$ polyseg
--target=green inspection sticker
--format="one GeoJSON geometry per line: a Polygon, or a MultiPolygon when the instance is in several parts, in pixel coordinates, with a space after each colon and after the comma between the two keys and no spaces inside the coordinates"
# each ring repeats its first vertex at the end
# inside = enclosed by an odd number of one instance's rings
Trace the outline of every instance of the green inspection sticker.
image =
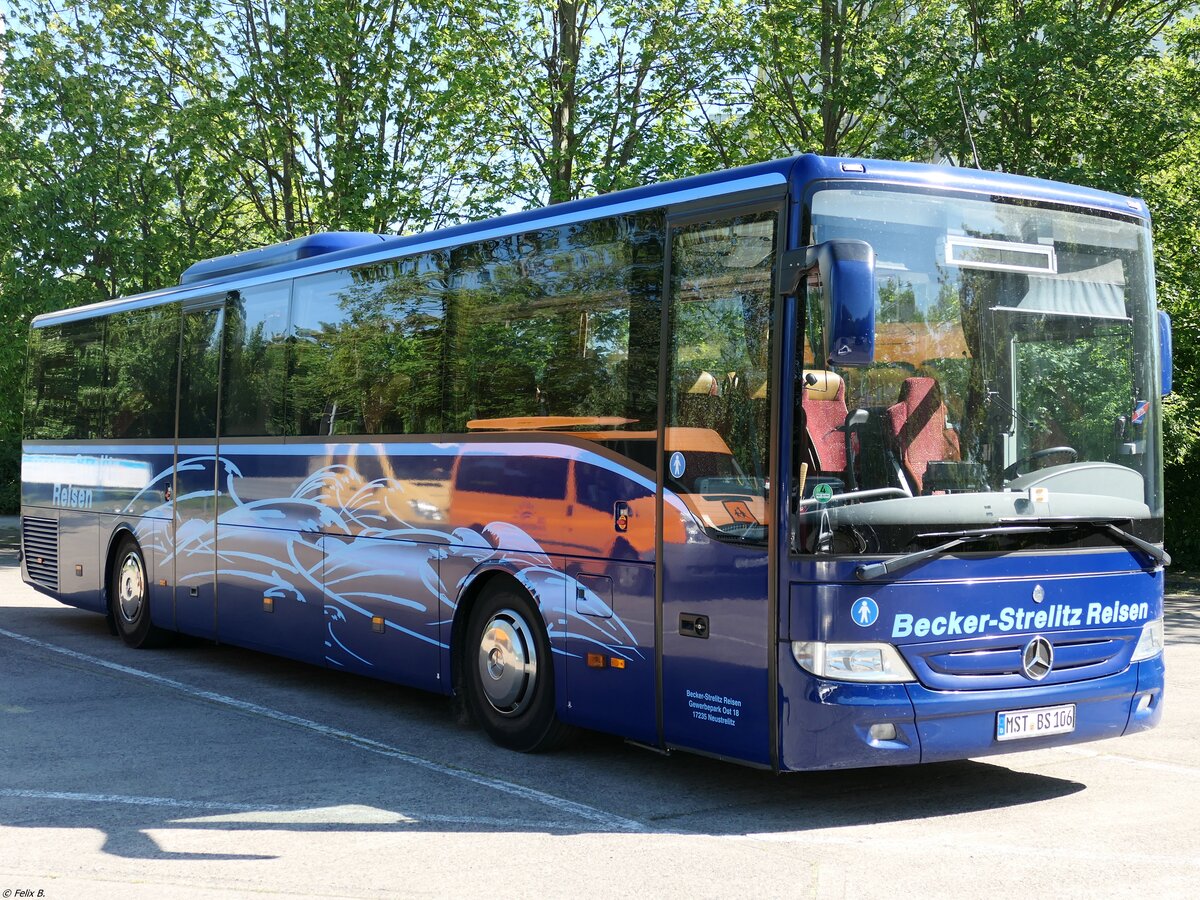
{"type": "Polygon", "coordinates": [[[834,493],[831,485],[823,482],[817,484],[814,488],[812,497],[819,503],[824,504],[829,502],[832,498],[834,493]]]}

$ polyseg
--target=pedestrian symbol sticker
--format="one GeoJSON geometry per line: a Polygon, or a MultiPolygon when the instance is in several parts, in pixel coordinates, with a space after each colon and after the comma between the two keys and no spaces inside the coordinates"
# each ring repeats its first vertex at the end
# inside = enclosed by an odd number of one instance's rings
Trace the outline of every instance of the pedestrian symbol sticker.
{"type": "Polygon", "coordinates": [[[677,451],[671,454],[669,462],[669,471],[673,478],[678,479],[682,478],[686,469],[686,461],[684,456],[681,452],[677,451]]]}
{"type": "Polygon", "coordinates": [[[815,485],[813,492],[813,497],[819,504],[826,504],[833,498],[833,488],[829,483],[823,482],[815,485]]]}
{"type": "Polygon", "coordinates": [[[877,621],[879,613],[878,605],[872,598],[866,597],[861,597],[854,602],[852,613],[855,624],[861,627],[868,627],[872,625],[877,621]]]}

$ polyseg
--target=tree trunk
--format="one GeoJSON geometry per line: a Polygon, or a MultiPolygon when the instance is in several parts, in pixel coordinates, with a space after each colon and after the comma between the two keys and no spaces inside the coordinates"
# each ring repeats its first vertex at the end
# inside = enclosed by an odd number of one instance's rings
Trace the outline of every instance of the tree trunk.
{"type": "Polygon", "coordinates": [[[579,18],[580,6],[576,0],[559,0],[555,14],[557,27],[554,52],[549,62],[551,86],[551,128],[552,150],[549,162],[549,200],[551,204],[573,199],[573,165],[576,148],[575,121],[577,101],[576,94],[576,81],[580,50],[579,18]]]}

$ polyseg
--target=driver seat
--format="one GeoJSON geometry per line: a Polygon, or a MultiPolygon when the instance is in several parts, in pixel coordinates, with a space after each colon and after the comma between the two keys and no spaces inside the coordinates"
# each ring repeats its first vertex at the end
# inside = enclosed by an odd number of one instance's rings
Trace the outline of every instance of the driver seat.
{"type": "Polygon", "coordinates": [[[937,380],[929,377],[911,377],[903,380],[897,403],[887,409],[885,419],[889,440],[917,494],[922,493],[925,475],[930,461],[960,460],[960,447],[957,433],[947,425],[947,412],[937,380]]]}
{"type": "Polygon", "coordinates": [[[848,466],[845,436],[845,426],[848,413],[845,383],[841,376],[832,371],[804,369],[802,404],[808,432],[814,448],[821,474],[840,475],[846,471],[848,466]]]}

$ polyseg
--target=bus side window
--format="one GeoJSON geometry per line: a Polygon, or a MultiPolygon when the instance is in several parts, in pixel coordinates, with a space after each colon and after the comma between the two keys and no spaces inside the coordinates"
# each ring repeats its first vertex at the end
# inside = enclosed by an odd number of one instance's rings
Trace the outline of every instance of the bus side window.
{"type": "Polygon", "coordinates": [[[115,314],[109,317],[106,324],[105,414],[108,437],[119,439],[171,438],[174,434],[179,340],[179,307],[173,304],[166,306],[115,314]]]}
{"type": "Polygon", "coordinates": [[[356,434],[364,432],[358,392],[354,390],[356,375],[353,326],[339,298],[353,285],[349,271],[340,271],[299,279],[294,284],[291,318],[291,353],[287,416],[289,430],[300,435],[356,434]]]}
{"type": "Polygon", "coordinates": [[[215,438],[220,364],[219,352],[222,336],[223,306],[187,311],[183,316],[181,355],[178,427],[179,438],[215,438]]]}
{"type": "Polygon", "coordinates": [[[539,312],[535,288],[519,258],[516,237],[506,237],[457,247],[450,253],[450,287],[453,294],[452,322],[447,335],[447,422],[450,432],[465,432],[468,421],[541,415],[539,377],[549,343],[554,340],[547,318],[539,312]]]}
{"type": "Polygon", "coordinates": [[[288,429],[296,434],[433,434],[442,429],[442,363],[444,331],[446,254],[434,252],[393,262],[301,278],[294,282],[291,322],[291,376],[289,380],[288,429]]]}
{"type": "MultiPolygon", "coordinates": [[[[451,251],[450,281],[453,297],[451,320],[446,330],[446,428],[459,433],[475,422],[522,417],[565,417],[581,419],[622,419],[637,432],[652,433],[656,425],[659,333],[661,318],[662,217],[660,213],[644,213],[542,229],[515,237],[469,244],[451,251]]],[[[594,433],[597,425],[580,421],[578,427],[594,433]]]]}
{"type": "MultiPolygon", "coordinates": [[[[774,210],[672,227],[671,328],[667,408],[668,438],[675,427],[681,438],[692,428],[712,432],[711,442],[728,448],[742,472],[765,483],[768,467],[769,434],[765,419],[766,403],[753,400],[753,396],[767,380],[769,369],[769,333],[774,301],[773,270],[777,215],[774,210]]],[[[685,447],[667,444],[668,455],[685,447]]]]}
{"type": "Polygon", "coordinates": [[[103,424],[104,320],[84,320],[33,330],[29,352],[30,372],[27,387],[25,414],[25,436],[30,439],[94,439],[102,436],[103,424]]]}
{"type": "Polygon", "coordinates": [[[222,436],[257,436],[282,434],[284,423],[284,387],[286,376],[286,335],[291,282],[284,282],[238,292],[227,300],[222,385],[222,436]]]}

